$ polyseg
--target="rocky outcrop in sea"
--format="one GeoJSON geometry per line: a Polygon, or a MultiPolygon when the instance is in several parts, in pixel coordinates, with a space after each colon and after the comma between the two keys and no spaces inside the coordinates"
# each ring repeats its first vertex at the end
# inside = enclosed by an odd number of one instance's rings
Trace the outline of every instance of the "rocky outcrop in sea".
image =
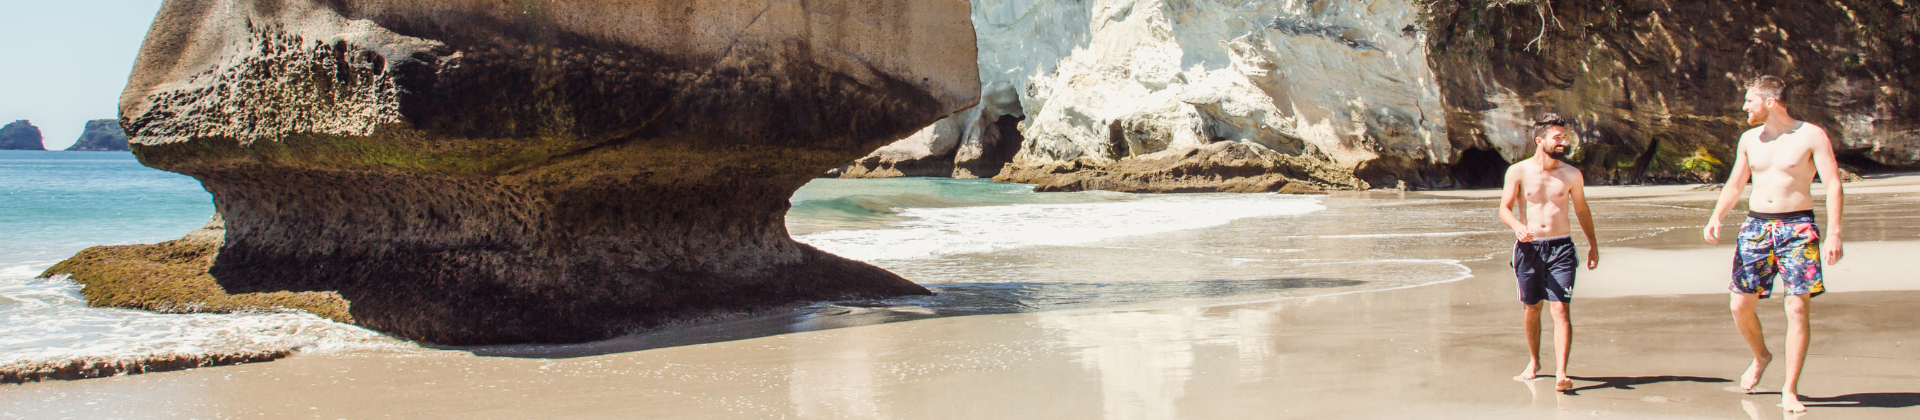
{"type": "Polygon", "coordinates": [[[789,195],[811,179],[977,103],[980,90],[967,3],[952,0],[834,1],[759,4],[585,1],[484,4],[224,0],[164,4],[137,62],[120,107],[132,150],[145,165],[194,176],[205,184],[225,222],[224,242],[205,271],[228,293],[332,291],[345,299],[354,323],[402,337],[442,344],[585,342],[680,320],[821,300],[925,294],[929,291],[878,267],[824,253],[790,238],[783,223],[789,195]]]}
{"type": "Polygon", "coordinates": [[[99,119],[88,121],[85,125],[83,132],[73,145],[64,150],[68,151],[128,151],[128,146],[126,134],[116,119],[99,119]]]}
{"type": "Polygon", "coordinates": [[[1746,126],[1739,105],[1744,80],[1762,74],[1780,74],[1792,85],[1787,100],[1798,116],[1833,132],[1843,163],[1856,170],[1920,167],[1920,83],[1908,64],[1920,59],[1920,12],[1915,4],[1850,0],[1825,3],[1770,1],[1639,2],[1619,1],[1567,2],[1360,0],[1260,2],[1129,0],[976,0],[973,14],[981,49],[982,103],[939,124],[967,128],[937,142],[908,138],[828,176],[938,175],[938,161],[961,161],[948,147],[1012,138],[1022,142],[995,180],[1048,185],[1061,182],[1126,191],[1244,191],[1252,185],[1322,189],[1489,187],[1497,185],[1506,166],[1531,152],[1525,128],[1539,113],[1554,112],[1577,119],[1578,142],[1570,159],[1595,183],[1696,182],[1723,177],[1736,137],[1746,126]],[[1210,165],[1204,145],[1232,141],[1271,170],[1250,172],[1247,165],[1210,165]],[[1167,151],[1201,160],[1167,163],[1167,151]],[[1015,130],[985,129],[1004,120],[1015,130]],[[1149,159],[1160,163],[1120,164],[1131,159],[1149,159]],[[923,171],[888,170],[896,167],[935,168],[923,171]]]}
{"type": "Polygon", "coordinates": [[[0,150],[45,150],[42,135],[39,129],[27,120],[17,120],[0,128],[0,150]]]}

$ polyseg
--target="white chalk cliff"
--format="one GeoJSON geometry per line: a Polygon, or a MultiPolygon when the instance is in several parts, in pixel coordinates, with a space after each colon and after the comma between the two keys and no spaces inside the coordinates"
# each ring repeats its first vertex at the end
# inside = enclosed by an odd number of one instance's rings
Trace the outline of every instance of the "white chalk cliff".
{"type": "MultiPolygon", "coordinates": [[[[1269,2],[1121,0],[975,0],[973,12],[980,47],[981,105],[949,118],[959,129],[952,141],[905,140],[899,146],[959,144],[956,151],[922,149],[921,156],[964,155],[967,148],[990,148],[993,122],[1004,116],[1020,119],[1018,132],[1025,142],[1011,161],[1016,169],[1077,161],[1095,166],[1170,149],[1190,149],[1221,140],[1242,143],[1262,153],[1309,157],[1348,169],[1386,154],[1443,163],[1453,155],[1444,135],[1444,118],[1438,90],[1426,65],[1423,32],[1415,30],[1418,10],[1404,0],[1338,0],[1269,2]]],[[[1347,188],[1349,179],[1316,180],[1347,188]]]]}

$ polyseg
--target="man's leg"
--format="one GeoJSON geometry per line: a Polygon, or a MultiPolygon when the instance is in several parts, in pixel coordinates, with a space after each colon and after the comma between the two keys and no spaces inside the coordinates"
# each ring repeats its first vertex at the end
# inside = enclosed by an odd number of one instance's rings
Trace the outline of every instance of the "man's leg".
{"type": "Polygon", "coordinates": [[[1523,325],[1526,334],[1529,362],[1525,371],[1516,378],[1523,380],[1531,380],[1536,378],[1540,363],[1539,356],[1541,320],[1541,303],[1537,302],[1533,304],[1524,304],[1523,325]]]}
{"type": "Polygon", "coordinates": [[[1784,296],[1786,313],[1789,322],[1786,343],[1787,358],[1786,367],[1788,369],[1781,392],[1782,398],[1781,406],[1791,412],[1805,411],[1805,407],[1798,401],[1797,385],[1808,348],[1811,334],[1809,321],[1810,301],[1808,293],[1784,296]]]}
{"type": "Polygon", "coordinates": [[[1732,293],[1730,306],[1736,326],[1749,346],[1753,356],[1752,364],[1742,376],[1740,384],[1741,389],[1751,392],[1758,384],[1772,357],[1763,340],[1762,328],[1755,311],[1758,301],[1758,294],[1732,293]]]}
{"type": "Polygon", "coordinates": [[[1555,325],[1556,375],[1556,391],[1566,391],[1572,388],[1572,384],[1567,374],[1567,367],[1570,357],[1570,349],[1573,335],[1570,318],[1570,302],[1555,302],[1550,304],[1555,325]]]}

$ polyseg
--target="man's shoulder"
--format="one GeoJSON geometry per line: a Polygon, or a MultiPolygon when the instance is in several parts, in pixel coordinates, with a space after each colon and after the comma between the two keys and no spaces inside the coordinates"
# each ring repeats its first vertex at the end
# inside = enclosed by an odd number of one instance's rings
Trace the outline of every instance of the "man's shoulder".
{"type": "Polygon", "coordinates": [[[1507,169],[1507,173],[1513,173],[1517,171],[1523,171],[1534,166],[1532,159],[1521,159],[1521,160],[1511,163],[1507,169]]]}
{"type": "Polygon", "coordinates": [[[1794,130],[1794,134],[1803,138],[1818,139],[1827,139],[1827,132],[1824,128],[1810,122],[1801,121],[1799,126],[1794,130]]]}
{"type": "Polygon", "coordinates": [[[1557,176],[1572,176],[1577,178],[1582,176],[1582,173],[1578,167],[1568,163],[1562,162],[1563,164],[1557,165],[1553,172],[1557,176]]]}

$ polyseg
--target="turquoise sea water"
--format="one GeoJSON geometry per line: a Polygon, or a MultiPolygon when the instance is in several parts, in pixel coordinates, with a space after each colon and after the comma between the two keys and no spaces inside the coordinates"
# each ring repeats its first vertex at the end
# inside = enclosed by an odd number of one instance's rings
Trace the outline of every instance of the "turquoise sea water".
{"type": "Polygon", "coordinates": [[[128,152],[0,151],[0,263],[8,267],[25,262],[64,258],[89,245],[143,243],[174,239],[205,224],[214,213],[210,195],[191,177],[142,167],[128,152]]]}

